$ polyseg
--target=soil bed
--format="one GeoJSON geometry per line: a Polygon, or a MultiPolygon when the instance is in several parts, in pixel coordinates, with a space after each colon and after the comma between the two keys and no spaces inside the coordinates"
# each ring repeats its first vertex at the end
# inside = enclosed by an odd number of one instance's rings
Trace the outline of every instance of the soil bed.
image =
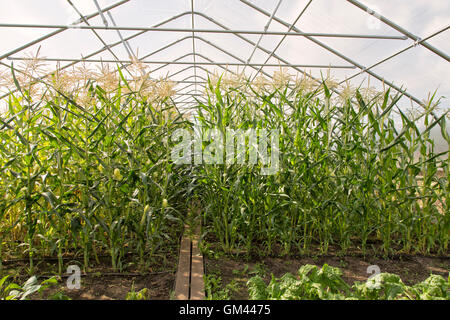
{"type": "MultiPolygon", "coordinates": [[[[37,275],[38,283],[54,275],[58,280],[58,284],[51,286],[42,292],[42,295],[34,294],[30,299],[46,299],[50,296],[59,292],[75,300],[100,300],[125,299],[128,293],[133,289],[137,292],[147,287],[147,299],[170,299],[174,287],[178,256],[178,244],[164,252],[158,252],[150,259],[146,259],[146,266],[139,266],[137,262],[138,258],[131,254],[127,255],[122,263],[123,268],[121,272],[112,269],[110,259],[107,255],[99,257],[99,263],[92,261],[89,267],[84,271],[82,267],[83,257],[64,257],[63,276],[57,276],[58,262],[54,257],[36,260],[33,275],[37,275]],[[68,265],[79,265],[81,270],[81,289],[68,289],[66,283],[70,274],[65,274],[68,265]]],[[[3,269],[0,273],[0,279],[8,273],[12,282],[22,285],[30,276],[28,270],[28,264],[27,259],[17,259],[4,262],[3,269]]]]}
{"type": "MultiPolygon", "coordinates": [[[[160,273],[156,274],[131,276],[114,276],[90,275],[81,278],[81,288],[69,290],[66,286],[65,279],[60,280],[57,286],[48,288],[43,294],[44,299],[50,295],[57,292],[61,292],[73,300],[124,300],[133,287],[136,293],[144,288],[148,288],[148,298],[154,300],[168,300],[173,290],[175,279],[175,273],[160,273]]],[[[38,296],[34,296],[33,299],[42,299],[38,296]]]]}

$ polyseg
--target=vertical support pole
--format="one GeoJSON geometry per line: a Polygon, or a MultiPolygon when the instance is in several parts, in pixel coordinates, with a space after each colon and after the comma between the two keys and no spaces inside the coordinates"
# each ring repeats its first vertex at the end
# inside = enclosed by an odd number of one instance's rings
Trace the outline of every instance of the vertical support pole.
{"type": "MultiPolygon", "coordinates": [[[[192,35],[192,46],[193,52],[194,70],[195,82],[196,80],[197,75],[196,68],[196,59],[195,40],[195,36],[194,31],[195,27],[194,22],[194,0],[191,0],[191,17],[192,35]]],[[[197,90],[197,83],[195,83],[195,90],[197,90]]]]}

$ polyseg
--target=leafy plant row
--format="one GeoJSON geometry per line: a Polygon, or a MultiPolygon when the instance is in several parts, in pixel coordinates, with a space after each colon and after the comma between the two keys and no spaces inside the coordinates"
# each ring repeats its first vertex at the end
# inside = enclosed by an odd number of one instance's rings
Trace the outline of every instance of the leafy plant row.
{"type": "Polygon", "coordinates": [[[123,259],[128,253],[138,258],[142,265],[148,262],[158,250],[168,251],[168,245],[177,245],[177,234],[181,229],[183,217],[180,213],[188,168],[177,168],[170,160],[170,142],[167,138],[175,130],[186,126],[185,121],[169,99],[154,103],[136,91],[131,89],[119,69],[121,77],[113,91],[106,92],[99,84],[91,81],[86,83],[88,102],[80,105],[77,95],[86,93],[74,90],[71,94],[57,90],[55,86],[46,85],[47,94],[40,99],[30,94],[31,87],[23,86],[14,78],[18,91],[9,95],[7,99],[7,109],[0,118],[0,256],[5,257],[28,255],[31,273],[33,269],[33,258],[44,256],[58,256],[59,273],[63,273],[62,262],[64,255],[83,255],[84,269],[103,252],[109,254],[112,268],[121,270],[126,267],[123,259]]]}
{"type": "Polygon", "coordinates": [[[380,273],[371,277],[364,282],[356,282],[350,287],[342,278],[342,271],[338,268],[324,264],[322,268],[312,265],[304,265],[298,271],[297,276],[287,273],[278,279],[273,276],[268,286],[260,276],[254,276],[247,283],[250,299],[255,300],[360,300],[450,300],[450,277],[446,281],[442,276],[436,275],[431,275],[425,280],[412,286],[405,285],[398,275],[387,273],[380,273]]]}
{"type": "Polygon", "coordinates": [[[346,99],[333,99],[334,92],[327,87],[326,81],[314,91],[294,90],[287,85],[261,92],[249,86],[223,89],[219,80],[214,87],[210,82],[206,103],[199,103],[196,111],[200,125],[207,129],[263,129],[279,131],[280,170],[272,175],[260,175],[262,163],[254,165],[205,165],[196,167],[197,191],[203,202],[204,212],[204,225],[227,253],[241,248],[251,254],[257,246],[271,252],[275,245],[281,245],[286,254],[294,250],[305,252],[318,245],[321,252],[326,253],[331,245],[338,245],[343,252],[353,245],[365,251],[377,243],[376,250],[386,254],[396,251],[422,253],[438,252],[447,253],[450,227],[449,202],[449,167],[448,148],[442,153],[435,152],[435,142],[429,131],[437,128],[446,143],[450,144],[450,138],[446,124],[449,110],[435,115],[437,103],[430,100],[424,108],[408,113],[400,103],[401,95],[394,95],[388,90],[369,99],[362,96],[358,90],[346,99]]]}

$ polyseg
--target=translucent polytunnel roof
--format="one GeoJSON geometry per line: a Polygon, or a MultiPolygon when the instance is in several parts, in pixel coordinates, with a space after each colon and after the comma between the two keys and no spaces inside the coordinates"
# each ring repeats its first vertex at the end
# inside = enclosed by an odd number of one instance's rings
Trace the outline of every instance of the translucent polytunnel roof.
{"type": "Polygon", "coordinates": [[[148,64],[153,77],[168,77],[177,82],[178,102],[191,102],[204,91],[200,89],[206,80],[209,72],[243,72],[252,79],[256,74],[271,77],[276,70],[285,66],[292,75],[306,73],[317,80],[326,75],[343,84],[347,81],[356,87],[360,85],[378,88],[390,86],[397,90],[404,90],[405,97],[401,102],[406,105],[418,104],[427,99],[429,93],[437,90],[437,96],[443,96],[440,108],[446,110],[450,105],[450,1],[412,0],[408,1],[372,0],[174,0],[159,1],[139,0],[58,0],[49,1],[17,0],[0,2],[0,23],[1,41],[0,48],[1,68],[5,69],[25,58],[38,54],[48,69],[79,63],[82,58],[85,64],[112,63],[126,67],[133,56],[148,64]]]}

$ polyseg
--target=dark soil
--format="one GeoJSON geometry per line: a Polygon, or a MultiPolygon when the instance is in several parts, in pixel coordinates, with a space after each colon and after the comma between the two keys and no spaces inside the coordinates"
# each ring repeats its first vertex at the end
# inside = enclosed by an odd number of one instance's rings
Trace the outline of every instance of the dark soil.
{"type": "Polygon", "coordinates": [[[399,275],[403,282],[408,285],[412,285],[425,280],[432,273],[448,277],[450,269],[450,257],[401,256],[389,259],[368,256],[364,257],[354,256],[328,256],[319,257],[264,257],[253,259],[249,261],[227,257],[205,258],[205,273],[216,278],[220,277],[223,288],[229,287],[231,299],[248,299],[248,295],[246,283],[251,277],[257,274],[263,277],[268,283],[271,278],[271,274],[278,278],[288,272],[295,275],[301,266],[307,264],[312,264],[321,267],[325,263],[332,266],[340,268],[343,272],[343,278],[350,286],[356,281],[364,282],[371,274],[367,273],[368,266],[372,265],[376,265],[380,268],[380,272],[384,272],[393,273],[399,275]]]}
{"type": "Polygon", "coordinates": [[[96,275],[81,277],[81,289],[68,289],[65,283],[65,279],[60,280],[58,285],[47,289],[43,293],[43,298],[37,295],[32,298],[37,299],[44,299],[53,294],[60,292],[67,296],[73,300],[125,300],[127,293],[131,291],[132,287],[136,293],[144,288],[148,288],[148,298],[154,300],[168,300],[173,290],[175,279],[175,273],[161,273],[139,276],[114,276],[96,275]]]}
{"type": "MultiPolygon", "coordinates": [[[[37,276],[39,283],[54,275],[58,280],[58,284],[52,285],[40,294],[33,295],[30,299],[46,299],[50,296],[59,292],[72,299],[95,300],[125,299],[128,292],[133,288],[136,293],[146,287],[148,291],[147,299],[170,299],[174,287],[178,256],[178,245],[165,252],[158,252],[151,258],[146,258],[146,265],[142,266],[137,263],[138,258],[130,253],[122,263],[122,270],[112,270],[109,256],[99,256],[99,263],[92,261],[87,269],[83,270],[82,263],[83,257],[64,257],[63,274],[60,278],[58,275],[58,264],[57,259],[48,257],[35,261],[35,266],[32,274],[37,276]],[[81,289],[68,289],[66,283],[69,275],[65,273],[69,265],[79,265],[81,270],[81,289]]],[[[3,261],[3,269],[0,273],[0,279],[9,273],[11,281],[21,285],[30,277],[27,259],[3,261]]]]}

